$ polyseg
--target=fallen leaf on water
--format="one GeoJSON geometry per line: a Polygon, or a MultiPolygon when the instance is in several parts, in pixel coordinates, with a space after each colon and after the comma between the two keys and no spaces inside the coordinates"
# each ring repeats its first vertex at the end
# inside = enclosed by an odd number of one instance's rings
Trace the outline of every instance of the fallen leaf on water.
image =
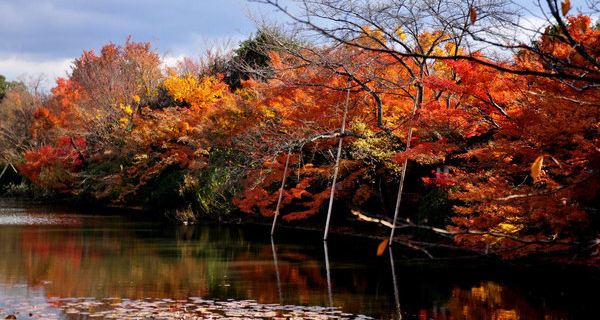
{"type": "Polygon", "coordinates": [[[384,239],[378,246],[377,251],[377,256],[382,256],[386,248],[388,243],[388,239],[384,239]]]}

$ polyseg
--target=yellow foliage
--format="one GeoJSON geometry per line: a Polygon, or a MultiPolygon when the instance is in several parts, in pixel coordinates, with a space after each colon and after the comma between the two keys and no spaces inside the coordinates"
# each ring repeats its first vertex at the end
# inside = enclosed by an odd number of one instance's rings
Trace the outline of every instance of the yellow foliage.
{"type": "Polygon", "coordinates": [[[185,134],[191,130],[191,128],[188,122],[184,121],[180,123],[179,126],[180,131],[185,134]]]}
{"type": "Polygon", "coordinates": [[[369,26],[365,26],[362,28],[365,35],[366,35],[370,38],[376,40],[377,42],[381,42],[385,43],[385,39],[383,34],[381,30],[375,29],[377,30],[372,30],[369,26]]]}
{"type": "Polygon", "coordinates": [[[190,103],[193,106],[201,106],[217,102],[227,94],[227,86],[218,79],[214,77],[203,77],[199,79],[191,75],[183,76],[171,75],[164,80],[164,85],[170,95],[177,101],[190,103]]]}
{"type": "MultiPolygon", "coordinates": [[[[435,31],[431,32],[425,32],[419,35],[418,40],[419,46],[420,46],[419,50],[423,50],[422,53],[427,54],[431,53],[436,55],[436,53],[432,51],[440,47],[444,42],[450,39],[449,35],[444,33],[440,31],[435,31]]],[[[438,52],[437,54],[440,54],[442,52],[438,52]]]]}
{"type": "Polygon", "coordinates": [[[379,29],[374,30],[369,26],[363,26],[361,29],[362,33],[355,41],[360,44],[367,46],[379,47],[380,46],[387,43],[384,33],[379,29]]]}
{"type": "Polygon", "coordinates": [[[398,37],[403,41],[405,41],[407,37],[405,33],[401,27],[398,27],[395,32],[398,37]]]}
{"type": "Polygon", "coordinates": [[[120,108],[125,114],[130,115],[133,113],[133,109],[132,109],[131,105],[126,105],[120,104],[120,108]]]}
{"type": "MultiPolygon", "coordinates": [[[[270,118],[275,118],[276,114],[272,109],[264,105],[261,105],[259,108],[262,112],[265,118],[267,118],[272,119],[270,118]]],[[[289,121],[287,120],[282,120],[285,121],[289,121]]]]}
{"type": "Polygon", "coordinates": [[[518,224],[506,223],[501,223],[499,224],[498,225],[498,231],[502,232],[501,233],[509,234],[513,234],[523,229],[523,225],[518,224]]]}
{"type": "Polygon", "coordinates": [[[392,161],[395,153],[393,146],[393,143],[387,135],[376,135],[373,131],[369,129],[365,123],[361,122],[354,122],[349,125],[353,131],[364,136],[364,138],[357,139],[352,142],[353,154],[357,159],[367,159],[372,160],[374,159],[385,164],[385,166],[393,170],[400,170],[400,166],[394,161],[392,161]]]}
{"type": "Polygon", "coordinates": [[[445,50],[449,55],[453,55],[456,49],[457,48],[455,43],[451,42],[449,42],[444,45],[445,50]]]}

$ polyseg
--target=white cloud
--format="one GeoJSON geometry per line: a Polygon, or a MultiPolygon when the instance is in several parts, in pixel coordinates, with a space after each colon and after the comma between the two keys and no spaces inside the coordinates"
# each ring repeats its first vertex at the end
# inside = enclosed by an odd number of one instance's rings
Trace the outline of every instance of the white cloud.
{"type": "Polygon", "coordinates": [[[41,76],[45,79],[42,84],[43,89],[47,90],[54,85],[56,78],[66,76],[70,69],[72,58],[55,59],[45,60],[39,60],[14,57],[10,57],[0,58],[0,74],[4,75],[9,80],[20,80],[32,77],[37,77],[41,76]]]}
{"type": "Polygon", "coordinates": [[[162,57],[162,64],[163,68],[172,67],[176,67],[178,63],[184,59],[186,57],[183,55],[176,55],[178,56],[172,55],[164,55],[166,56],[162,57]]]}
{"type": "Polygon", "coordinates": [[[547,19],[531,15],[527,15],[522,18],[519,22],[521,28],[516,31],[518,33],[514,36],[518,40],[525,43],[537,38],[543,33],[546,27],[550,25],[550,23],[547,19]]]}

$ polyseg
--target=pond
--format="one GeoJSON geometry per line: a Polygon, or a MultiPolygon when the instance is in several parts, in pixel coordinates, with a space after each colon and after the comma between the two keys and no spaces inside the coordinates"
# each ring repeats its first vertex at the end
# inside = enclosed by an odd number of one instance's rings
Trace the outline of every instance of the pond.
{"type": "Polygon", "coordinates": [[[595,272],[574,272],[566,269],[498,267],[485,266],[468,259],[449,261],[408,259],[400,246],[380,257],[376,255],[377,242],[354,238],[332,237],[326,246],[319,240],[321,235],[303,231],[281,230],[274,243],[268,235],[268,228],[246,227],[171,226],[160,221],[150,220],[139,214],[122,215],[90,213],[57,207],[37,205],[16,200],[0,199],[0,320],[12,313],[19,319],[186,319],[203,318],[396,319],[600,319],[598,310],[600,275],[595,272]]]}

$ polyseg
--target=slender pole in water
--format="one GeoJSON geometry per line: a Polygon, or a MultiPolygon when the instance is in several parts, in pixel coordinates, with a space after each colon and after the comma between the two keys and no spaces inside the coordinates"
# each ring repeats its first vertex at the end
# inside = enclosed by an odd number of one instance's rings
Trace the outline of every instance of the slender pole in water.
{"type": "MultiPolygon", "coordinates": [[[[393,221],[393,225],[391,230],[389,239],[388,243],[390,247],[392,244],[398,216],[402,195],[405,177],[406,175],[406,170],[408,163],[408,158],[406,158],[403,164],[402,168],[401,175],[395,208],[393,221]]],[[[417,110],[420,106],[422,102],[423,96],[423,89],[422,85],[417,85],[417,90],[413,108],[411,112],[411,117],[408,124],[407,140],[406,145],[405,152],[409,151],[411,144],[412,137],[413,133],[413,121],[417,110]]],[[[423,73],[423,69],[421,67],[421,74],[423,73]]]]}
{"type": "Polygon", "coordinates": [[[323,240],[327,240],[332,210],[335,193],[335,189],[336,185],[342,148],[343,140],[343,136],[345,132],[346,122],[347,117],[349,100],[350,96],[350,84],[349,82],[346,97],[344,105],[344,110],[341,129],[340,132],[341,135],[339,141],[336,158],[331,189],[326,222],[323,240]]]}
{"type": "Polygon", "coordinates": [[[7,163],[4,168],[0,174],[0,179],[2,178],[9,166],[7,163]]]}
{"type": "Polygon", "coordinates": [[[272,225],[271,234],[269,235],[273,236],[275,231],[276,222],[279,215],[280,206],[282,201],[283,193],[287,177],[287,173],[292,149],[291,146],[288,151],[284,170],[280,189],[279,190],[279,195],[278,200],[275,211],[272,225]]]}
{"type": "Polygon", "coordinates": [[[326,272],[328,291],[328,295],[330,307],[333,307],[333,299],[332,290],[331,279],[330,268],[328,250],[328,246],[326,241],[323,242],[324,247],[325,261],[326,272]]]}
{"type": "Polygon", "coordinates": [[[280,275],[278,266],[278,262],[275,244],[273,239],[271,236],[271,244],[273,257],[275,270],[276,274],[277,285],[279,297],[279,302],[282,306],[283,304],[282,293],[280,275]]]}
{"type": "Polygon", "coordinates": [[[398,320],[402,319],[401,307],[400,303],[398,286],[397,281],[395,269],[395,266],[392,251],[392,247],[388,247],[389,251],[390,261],[392,273],[392,277],[394,290],[395,301],[398,314],[398,320]]]}
{"type": "MultiPolygon", "coordinates": [[[[390,247],[392,244],[393,239],[394,235],[394,232],[396,228],[397,219],[401,202],[402,196],[405,177],[406,171],[406,169],[408,162],[406,159],[403,164],[401,172],[401,176],[399,186],[397,197],[397,200],[395,206],[394,214],[393,223],[388,243],[390,247]]],[[[412,130],[408,130],[411,132],[412,134],[412,130]]]]}

